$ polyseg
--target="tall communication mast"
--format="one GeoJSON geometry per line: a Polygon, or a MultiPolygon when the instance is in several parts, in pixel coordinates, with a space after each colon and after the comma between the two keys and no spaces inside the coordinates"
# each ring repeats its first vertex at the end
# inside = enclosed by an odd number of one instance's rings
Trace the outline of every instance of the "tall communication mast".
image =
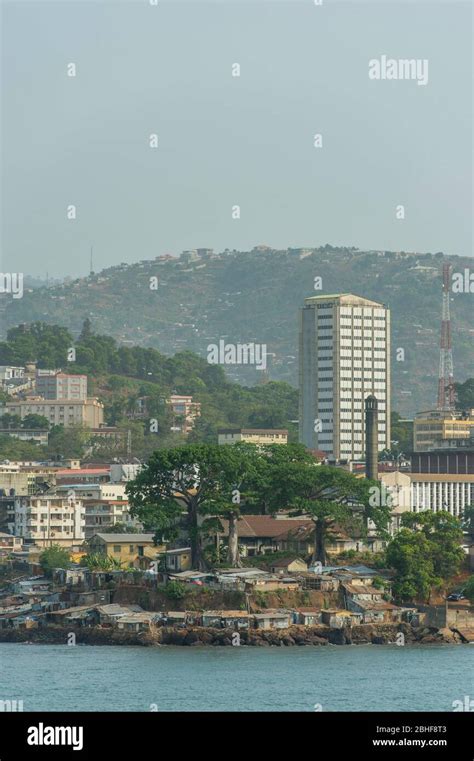
{"type": "Polygon", "coordinates": [[[454,410],[455,403],[454,375],[451,336],[450,303],[450,286],[452,266],[448,263],[444,263],[443,268],[442,314],[440,342],[440,356],[437,406],[439,410],[454,410]]]}

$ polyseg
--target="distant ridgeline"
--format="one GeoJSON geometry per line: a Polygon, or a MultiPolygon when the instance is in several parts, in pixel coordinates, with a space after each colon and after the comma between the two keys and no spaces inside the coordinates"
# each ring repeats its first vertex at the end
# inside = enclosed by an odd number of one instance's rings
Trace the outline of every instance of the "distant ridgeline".
{"type": "MultiPolygon", "coordinates": [[[[283,380],[297,386],[297,353],[298,311],[305,297],[327,293],[350,292],[385,303],[391,308],[392,342],[392,408],[406,416],[432,406],[436,400],[441,306],[441,270],[445,257],[441,254],[417,254],[401,252],[364,251],[327,245],[322,248],[275,250],[262,245],[249,252],[227,251],[217,254],[208,248],[185,252],[178,258],[164,256],[130,265],[121,264],[85,278],[46,288],[26,289],[22,298],[7,301],[3,322],[6,327],[39,320],[64,326],[77,336],[86,317],[91,320],[93,330],[112,336],[125,347],[114,351],[121,369],[142,363],[142,355],[128,345],[154,346],[168,356],[188,349],[206,360],[210,345],[218,345],[221,339],[234,344],[252,343],[266,351],[265,369],[249,364],[225,364],[226,377],[252,386],[263,379],[283,380]]],[[[472,293],[453,288],[451,310],[455,379],[462,382],[472,374],[472,293]]],[[[465,272],[472,264],[472,259],[450,256],[454,275],[465,272]]],[[[220,384],[222,367],[209,365],[207,379],[220,384]]],[[[104,339],[104,352],[108,353],[108,339],[104,339]]]]}

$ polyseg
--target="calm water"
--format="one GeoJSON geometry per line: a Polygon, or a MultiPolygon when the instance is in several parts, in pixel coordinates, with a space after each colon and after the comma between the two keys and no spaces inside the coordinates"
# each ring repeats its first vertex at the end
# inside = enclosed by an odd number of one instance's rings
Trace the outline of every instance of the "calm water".
{"type": "Polygon", "coordinates": [[[474,646],[342,646],[273,648],[263,649],[239,647],[196,648],[176,647],[150,648],[132,647],[0,644],[0,699],[23,699],[24,710],[149,711],[151,703],[160,711],[313,711],[316,703],[328,711],[416,711],[452,711],[452,701],[474,695],[474,646]]]}

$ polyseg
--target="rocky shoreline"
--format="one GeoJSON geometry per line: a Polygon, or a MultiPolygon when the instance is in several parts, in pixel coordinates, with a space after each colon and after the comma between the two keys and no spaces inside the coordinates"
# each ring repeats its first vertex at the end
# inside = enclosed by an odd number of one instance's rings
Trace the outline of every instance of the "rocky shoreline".
{"type": "Polygon", "coordinates": [[[389,624],[373,625],[368,624],[340,629],[333,629],[318,626],[312,627],[293,626],[283,630],[244,630],[239,632],[239,639],[233,629],[190,628],[160,627],[150,632],[132,633],[97,627],[75,627],[45,626],[35,629],[0,629],[0,642],[47,644],[66,644],[71,641],[71,634],[75,634],[75,643],[87,645],[164,646],[232,646],[238,644],[242,646],[314,646],[372,644],[376,645],[397,644],[415,645],[420,644],[460,644],[464,642],[460,634],[453,630],[422,627],[416,630],[407,624],[389,624]]]}

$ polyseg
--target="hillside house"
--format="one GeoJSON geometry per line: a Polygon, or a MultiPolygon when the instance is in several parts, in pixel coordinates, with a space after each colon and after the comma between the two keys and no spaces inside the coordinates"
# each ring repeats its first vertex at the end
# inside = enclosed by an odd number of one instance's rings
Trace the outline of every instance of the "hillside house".
{"type": "Polygon", "coordinates": [[[87,542],[90,552],[101,554],[120,562],[123,567],[148,567],[149,563],[156,558],[159,548],[154,545],[154,535],[150,533],[146,534],[134,533],[127,534],[113,533],[97,533],[87,542]]]}
{"type": "MultiPolygon", "coordinates": [[[[245,515],[240,518],[237,527],[239,546],[242,557],[264,554],[286,549],[283,545],[282,537],[287,535],[290,530],[296,529],[300,526],[307,526],[313,522],[306,519],[277,517],[262,515],[245,515]]],[[[224,530],[218,533],[216,540],[221,542],[227,539],[229,528],[227,520],[221,518],[220,522],[224,530]]]]}

